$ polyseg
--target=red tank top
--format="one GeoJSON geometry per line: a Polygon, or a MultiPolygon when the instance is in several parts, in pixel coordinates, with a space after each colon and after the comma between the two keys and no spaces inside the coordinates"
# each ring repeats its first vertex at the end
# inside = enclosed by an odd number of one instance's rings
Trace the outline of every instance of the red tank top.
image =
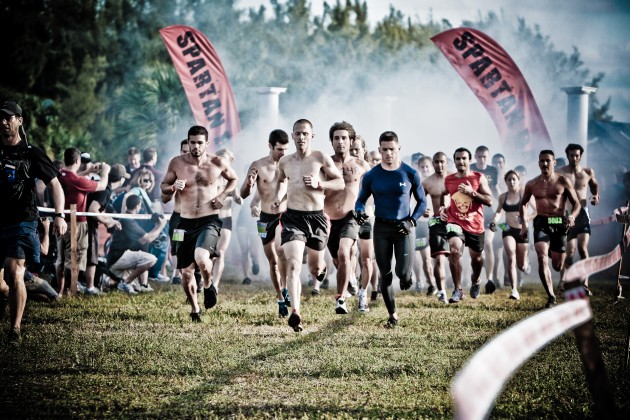
{"type": "Polygon", "coordinates": [[[447,211],[448,219],[448,223],[454,223],[460,226],[464,230],[470,233],[479,234],[484,232],[484,226],[483,205],[468,195],[458,192],[458,185],[467,181],[471,184],[474,191],[478,191],[482,174],[479,172],[472,171],[470,175],[466,177],[458,177],[454,174],[448,175],[445,179],[445,185],[451,197],[451,203],[447,211]]]}

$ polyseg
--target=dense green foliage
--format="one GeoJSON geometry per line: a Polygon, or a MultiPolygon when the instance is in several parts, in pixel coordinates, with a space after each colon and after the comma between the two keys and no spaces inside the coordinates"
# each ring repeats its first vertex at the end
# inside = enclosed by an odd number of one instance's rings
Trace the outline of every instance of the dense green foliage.
{"type": "MultiPolygon", "coordinates": [[[[57,306],[28,301],[23,326],[24,338],[18,352],[6,345],[7,319],[0,335],[0,397],[3,418],[419,418],[453,418],[454,407],[450,392],[451,381],[469,357],[487,341],[521,319],[537,313],[547,298],[534,273],[521,291],[522,301],[509,301],[507,288],[457,305],[441,306],[435,298],[409,291],[396,295],[400,324],[395,330],[382,327],[388,315],[382,300],[371,304],[370,314],[357,313],[355,299],[349,299],[350,315],[335,315],[333,290],[324,291],[320,298],[305,297],[302,306],[305,330],[296,335],[278,315],[271,283],[258,281],[249,286],[240,285],[240,279],[226,272],[217,306],[203,315],[203,324],[191,324],[181,286],[162,286],[155,293],[133,296],[114,291],[102,297],[65,299],[57,306]]],[[[524,363],[501,391],[490,418],[597,418],[573,335],[569,331],[524,363]]],[[[626,300],[613,306],[614,282],[591,282],[593,317],[621,419],[630,416],[630,377],[624,365],[630,309],[626,300]]]]}
{"type": "MultiPolygon", "coordinates": [[[[272,10],[238,10],[235,0],[86,0],[26,1],[0,0],[0,31],[4,44],[3,64],[0,68],[0,98],[18,100],[27,112],[27,128],[32,137],[53,156],[73,144],[104,158],[122,159],[122,152],[130,145],[158,147],[161,152],[178,128],[187,127],[192,119],[183,91],[158,32],[160,28],[174,24],[184,24],[196,27],[208,36],[221,56],[235,91],[244,127],[253,122],[255,110],[251,101],[245,100],[247,89],[257,86],[286,86],[294,95],[284,106],[290,107],[301,101],[317,102],[322,86],[341,87],[351,93],[375,84],[376,77],[371,70],[378,69],[380,73],[394,72],[403,66],[430,69],[438,53],[430,41],[431,36],[450,27],[450,22],[414,21],[395,8],[372,29],[368,23],[368,10],[364,1],[349,0],[326,3],[322,16],[312,16],[308,0],[272,0],[272,10]]],[[[570,55],[557,50],[549,39],[523,21],[509,22],[492,13],[479,21],[466,24],[498,35],[507,33],[529,45],[524,61],[534,56],[545,67],[540,70],[551,76],[549,82],[559,86],[568,81],[583,83],[589,77],[576,48],[570,55]]],[[[594,114],[605,119],[608,102],[594,114]]]]}

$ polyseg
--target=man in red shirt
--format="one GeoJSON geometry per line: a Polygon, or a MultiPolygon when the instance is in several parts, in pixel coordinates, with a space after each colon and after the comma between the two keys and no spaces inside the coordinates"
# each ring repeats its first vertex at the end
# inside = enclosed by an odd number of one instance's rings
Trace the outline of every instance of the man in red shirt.
{"type": "MultiPolygon", "coordinates": [[[[71,204],[76,204],[78,212],[85,212],[88,192],[103,191],[107,186],[110,165],[101,162],[99,170],[100,181],[95,181],[76,175],[81,163],[80,159],[81,153],[78,148],[67,148],[64,153],[64,166],[60,171],[59,179],[65,195],[65,209],[69,209],[71,204]]],[[[58,294],[63,295],[66,274],[70,278],[71,262],[71,234],[69,228],[64,235],[58,237],[57,244],[58,256],[56,264],[58,294]]],[[[77,216],[77,262],[80,271],[85,271],[87,260],[88,237],[87,216],[77,216]]]]}
{"type": "Polygon", "coordinates": [[[492,194],[486,177],[482,173],[470,170],[470,165],[472,156],[470,150],[463,148],[458,148],[454,154],[454,161],[457,172],[446,177],[444,195],[450,194],[450,205],[441,211],[442,219],[447,222],[445,235],[448,240],[450,248],[449,263],[454,285],[454,290],[449,302],[457,303],[465,297],[461,287],[462,264],[461,263],[462,249],[464,245],[468,247],[471,259],[472,273],[472,286],[469,292],[472,298],[478,297],[480,289],[479,278],[483,266],[484,232],[484,222],[483,205],[492,206],[492,194]]]}

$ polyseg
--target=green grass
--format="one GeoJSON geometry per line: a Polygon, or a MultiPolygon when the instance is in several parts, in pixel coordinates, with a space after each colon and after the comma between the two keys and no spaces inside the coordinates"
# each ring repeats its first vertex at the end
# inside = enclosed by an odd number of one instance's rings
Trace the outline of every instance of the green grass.
{"type": "MultiPolygon", "coordinates": [[[[409,291],[396,294],[401,323],[393,331],[382,327],[388,317],[382,300],[372,305],[369,315],[356,312],[356,299],[349,299],[350,315],[335,315],[332,289],[313,299],[304,287],[303,311],[305,331],[296,335],[278,315],[270,283],[255,282],[248,287],[226,278],[222,284],[218,307],[203,314],[203,324],[191,324],[183,292],[176,286],[161,287],[155,293],[131,297],[116,291],[99,298],[78,297],[53,305],[29,302],[25,314],[22,345],[17,351],[7,346],[5,337],[0,338],[0,418],[46,417],[67,418],[117,417],[182,418],[230,417],[385,418],[453,417],[454,407],[449,391],[453,376],[480,346],[504,329],[539,310],[546,300],[540,284],[525,285],[520,302],[509,301],[507,288],[448,308],[438,304],[435,298],[409,291]]],[[[501,393],[491,414],[492,418],[583,418],[595,415],[572,332],[557,339],[520,368],[501,393]]],[[[613,306],[614,286],[595,282],[592,302],[598,334],[617,403],[626,419],[630,413],[630,375],[624,366],[630,301],[613,306]]],[[[9,320],[4,319],[2,332],[5,336],[9,320]]]]}

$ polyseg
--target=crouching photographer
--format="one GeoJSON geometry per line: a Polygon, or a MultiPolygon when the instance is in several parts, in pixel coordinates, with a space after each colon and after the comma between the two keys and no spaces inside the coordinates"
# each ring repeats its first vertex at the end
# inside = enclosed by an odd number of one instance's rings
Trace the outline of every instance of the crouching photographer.
{"type": "MultiPolygon", "coordinates": [[[[148,282],[148,270],[156,264],[157,258],[147,251],[150,244],[159,238],[167,222],[165,218],[161,215],[154,214],[152,218],[153,228],[147,233],[135,219],[120,219],[122,229],[113,232],[112,239],[107,259],[111,273],[121,280],[118,285],[118,289],[132,295],[138,292],[147,292],[153,290],[148,282]]],[[[126,214],[138,214],[141,207],[141,198],[136,195],[130,195],[126,201],[126,214]]]]}

